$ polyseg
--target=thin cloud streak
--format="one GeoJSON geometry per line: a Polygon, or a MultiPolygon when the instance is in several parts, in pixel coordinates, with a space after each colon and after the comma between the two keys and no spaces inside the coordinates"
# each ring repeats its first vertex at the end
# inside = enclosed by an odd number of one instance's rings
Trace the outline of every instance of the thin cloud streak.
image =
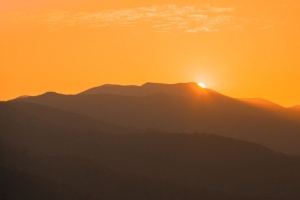
{"type": "MultiPolygon", "coordinates": [[[[137,27],[142,25],[142,27],[155,32],[182,33],[215,32],[226,30],[242,30],[250,19],[235,18],[234,15],[235,8],[215,7],[206,4],[201,6],[185,6],[167,5],[161,6],[141,7],[130,9],[103,10],[98,12],[88,13],[90,12],[81,12],[73,13],[66,11],[60,11],[44,13],[37,15],[14,14],[8,17],[11,21],[16,22],[28,21],[37,23],[47,28],[52,31],[56,31],[66,27],[98,28],[113,27],[137,27]]],[[[268,24],[258,24],[260,29],[270,28],[272,26],[269,22],[268,24]]]]}
{"type": "MultiPolygon", "coordinates": [[[[70,14],[65,18],[72,18],[72,24],[65,20],[57,20],[56,23],[58,24],[62,23],[70,26],[74,26],[74,24],[85,25],[89,27],[121,26],[129,26],[146,25],[153,28],[156,32],[175,31],[183,31],[189,33],[190,28],[196,32],[205,30],[206,31],[213,31],[225,28],[220,22],[223,17],[223,13],[229,13],[235,10],[232,8],[226,8],[212,7],[209,5],[204,5],[200,7],[188,6],[180,7],[173,5],[168,5],[164,6],[142,7],[133,9],[115,10],[108,10],[95,13],[84,13],[70,14]]],[[[231,23],[226,20],[226,24],[231,23]]]]}

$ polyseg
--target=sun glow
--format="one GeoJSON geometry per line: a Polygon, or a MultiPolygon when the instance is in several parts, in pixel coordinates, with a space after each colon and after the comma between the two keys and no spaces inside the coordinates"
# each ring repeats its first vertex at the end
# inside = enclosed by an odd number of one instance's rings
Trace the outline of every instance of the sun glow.
{"type": "Polygon", "coordinates": [[[206,87],[206,85],[202,83],[198,83],[198,84],[200,87],[205,89],[206,87]]]}

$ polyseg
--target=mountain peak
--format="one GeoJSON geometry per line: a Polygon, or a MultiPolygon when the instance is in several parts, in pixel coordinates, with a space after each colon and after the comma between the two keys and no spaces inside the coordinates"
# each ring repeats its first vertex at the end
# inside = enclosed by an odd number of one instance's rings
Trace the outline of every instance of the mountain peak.
{"type": "Polygon", "coordinates": [[[23,95],[21,96],[20,96],[14,99],[22,99],[30,97],[29,95],[23,95]]]}
{"type": "Polygon", "coordinates": [[[162,93],[174,95],[183,95],[185,96],[200,93],[198,92],[210,91],[210,90],[199,87],[197,83],[182,83],[170,84],[158,83],[148,82],[140,86],[130,85],[127,86],[117,85],[108,84],[93,88],[87,90],[79,94],[87,95],[102,94],[113,94],[129,96],[147,96],[162,93]]]}
{"type": "Polygon", "coordinates": [[[51,91],[49,92],[47,92],[39,96],[50,96],[59,95],[59,93],[51,91]]]}
{"type": "Polygon", "coordinates": [[[158,86],[171,86],[186,85],[195,85],[196,87],[197,83],[193,82],[181,83],[170,83],[172,84],[168,83],[159,83],[151,82],[147,82],[142,85],[141,86],[141,87],[146,86],[155,86],[153,85],[158,86]]]}

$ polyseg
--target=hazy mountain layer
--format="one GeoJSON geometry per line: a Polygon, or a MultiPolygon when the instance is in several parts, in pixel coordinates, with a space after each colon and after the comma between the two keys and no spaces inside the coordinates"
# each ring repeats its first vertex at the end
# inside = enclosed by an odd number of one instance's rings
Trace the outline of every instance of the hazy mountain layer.
{"type": "MultiPolygon", "coordinates": [[[[201,88],[198,84],[194,83],[189,83],[167,84],[151,83],[147,83],[141,86],[128,85],[130,86],[114,85],[108,84],[92,88],[78,94],[83,95],[106,94],[111,94],[140,97],[163,93],[168,94],[186,96],[193,96],[201,94],[208,94],[209,92],[210,96],[215,95],[221,95],[210,89],[205,89],[201,88]]],[[[237,99],[248,104],[263,110],[268,111],[278,116],[282,115],[293,119],[300,120],[300,114],[296,114],[291,112],[286,108],[272,102],[263,99],[257,98],[246,98],[242,99],[237,99]]],[[[297,106],[293,107],[297,109],[297,106]]]]}
{"type": "MultiPolygon", "coordinates": [[[[54,93],[48,93],[40,96],[21,99],[17,101],[22,101],[31,102],[54,107],[78,113],[100,120],[119,125],[145,129],[152,129],[170,132],[184,132],[191,133],[196,132],[214,134],[243,140],[257,143],[263,145],[276,151],[292,154],[300,154],[300,122],[297,114],[287,109],[272,105],[272,106],[259,105],[231,98],[210,90],[203,89],[192,83],[188,84],[167,85],[153,84],[146,84],[141,87],[135,87],[131,86],[122,90],[117,85],[116,88],[126,93],[131,87],[137,89],[139,94],[143,91],[149,95],[147,88],[151,88],[151,93],[157,91],[158,93],[150,96],[130,96],[107,94],[83,95],[62,95],[54,93]],[[183,94],[181,95],[171,95],[168,91],[174,94],[183,94]],[[159,93],[164,91],[169,94],[159,93]]],[[[103,88],[108,90],[112,87],[112,93],[115,91],[115,86],[106,86],[103,88]]]]}
{"type": "MultiPolygon", "coordinates": [[[[300,195],[298,188],[300,184],[300,158],[276,153],[259,145],[227,138],[206,134],[146,133],[108,134],[101,130],[101,126],[107,126],[101,122],[90,129],[73,128],[69,126],[63,126],[56,122],[56,116],[61,115],[60,119],[67,124],[76,123],[80,124],[77,119],[86,120],[81,115],[43,106],[14,102],[0,103],[1,123],[0,129],[1,137],[1,164],[7,168],[13,168],[81,191],[95,197],[105,197],[111,199],[168,199],[271,199],[266,197],[285,199],[299,199],[300,195]],[[45,119],[44,115],[53,117],[45,119]]],[[[125,128],[124,133],[129,130],[125,128]]]]}

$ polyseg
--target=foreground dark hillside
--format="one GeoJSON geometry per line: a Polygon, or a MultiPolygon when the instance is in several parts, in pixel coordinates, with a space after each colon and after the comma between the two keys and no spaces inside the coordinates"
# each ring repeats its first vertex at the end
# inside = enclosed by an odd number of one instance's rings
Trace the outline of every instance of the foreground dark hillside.
{"type": "MultiPolygon", "coordinates": [[[[260,144],[278,152],[300,155],[300,122],[295,113],[282,108],[267,108],[254,105],[222,95],[211,90],[204,90],[193,84],[165,85],[158,85],[154,84],[154,88],[162,88],[161,91],[168,91],[172,94],[166,93],[160,93],[148,96],[127,96],[111,94],[79,95],[62,95],[54,93],[47,93],[41,96],[19,99],[16,101],[32,102],[82,114],[93,118],[122,126],[128,126],[147,130],[148,129],[157,130],[165,132],[182,132],[191,133],[195,132],[213,134],[243,140],[260,144]]],[[[148,84],[143,87],[149,88],[153,84],[148,84]]]]}
{"type": "Polygon", "coordinates": [[[86,194],[65,185],[59,184],[53,181],[48,180],[44,178],[24,172],[8,168],[0,167],[0,175],[1,177],[0,182],[1,190],[0,195],[1,199],[10,200],[31,200],[35,199],[52,200],[56,199],[59,200],[83,200],[92,199],[92,196],[86,194]]]}
{"type": "MultiPolygon", "coordinates": [[[[262,146],[250,143],[208,134],[184,134],[147,132],[149,133],[125,133],[129,129],[124,127],[124,134],[108,132],[100,129],[109,125],[102,122],[93,121],[88,129],[81,127],[79,121],[87,119],[77,114],[38,105],[14,102],[0,103],[1,165],[6,168],[23,172],[42,179],[37,181],[48,180],[53,184],[63,185],[67,188],[63,193],[67,194],[74,189],[84,195],[89,195],[96,198],[121,199],[237,199],[289,199],[293,200],[299,199],[300,195],[299,187],[300,183],[300,165],[299,158],[276,153],[262,146]],[[77,123],[76,128],[58,123],[57,118],[68,124],[77,123]],[[44,110],[40,114],[38,110],[44,110]],[[47,118],[43,115],[52,116],[47,118]]],[[[10,176],[8,171],[8,181],[10,176]]],[[[16,177],[12,175],[12,180],[16,177]]],[[[118,131],[122,130],[119,126],[118,131]]],[[[34,183],[32,188],[36,187],[34,183]]],[[[37,190],[41,190],[38,186],[37,190]]]]}
{"type": "Polygon", "coordinates": [[[2,182],[6,190],[1,194],[8,199],[33,199],[37,198],[48,199],[110,199],[114,200],[129,199],[150,199],[189,199],[193,200],[200,199],[207,199],[216,200],[220,199],[229,200],[275,200],[275,198],[259,197],[254,197],[227,193],[223,192],[206,190],[195,187],[186,186],[175,182],[166,181],[158,179],[141,178],[136,176],[120,174],[107,169],[96,162],[78,157],[61,155],[49,156],[46,155],[18,157],[19,155],[15,153],[9,153],[15,163],[15,168],[25,170],[26,172],[4,168],[2,172],[3,176],[2,182]]]}

